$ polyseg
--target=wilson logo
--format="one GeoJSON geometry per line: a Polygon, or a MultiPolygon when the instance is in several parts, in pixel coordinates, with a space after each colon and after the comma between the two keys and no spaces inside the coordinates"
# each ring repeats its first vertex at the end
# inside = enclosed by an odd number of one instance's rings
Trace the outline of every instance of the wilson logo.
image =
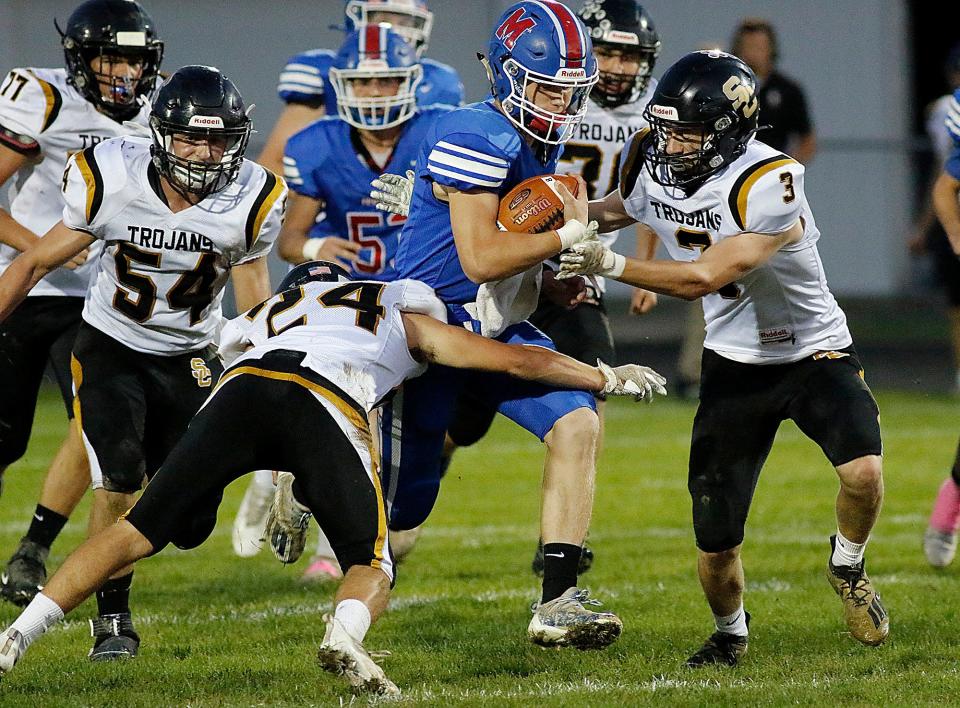
{"type": "Polygon", "coordinates": [[[552,208],[552,203],[550,199],[543,197],[530,204],[519,214],[513,220],[516,225],[521,225],[529,219],[545,212],[552,208]]]}
{"type": "Polygon", "coordinates": [[[499,27],[496,32],[496,36],[502,40],[507,49],[512,50],[520,36],[529,31],[536,25],[535,20],[531,17],[527,16],[524,8],[518,8],[508,17],[504,21],[499,27]]]}

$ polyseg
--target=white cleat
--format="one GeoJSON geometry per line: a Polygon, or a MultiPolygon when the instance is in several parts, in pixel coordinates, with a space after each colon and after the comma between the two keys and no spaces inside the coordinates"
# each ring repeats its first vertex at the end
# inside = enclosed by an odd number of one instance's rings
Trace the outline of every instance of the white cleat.
{"type": "Polygon", "coordinates": [[[943,532],[929,526],[924,535],[924,551],[930,565],[937,568],[947,567],[954,559],[957,549],[958,542],[957,533],[943,532]]]}
{"type": "Polygon", "coordinates": [[[272,485],[265,486],[257,481],[254,476],[247,488],[233,524],[232,539],[233,548],[236,555],[242,557],[252,557],[258,554],[263,548],[263,540],[267,514],[273,500],[274,490],[272,485]]]}
{"type": "Polygon", "coordinates": [[[267,515],[265,535],[274,554],[280,561],[286,564],[295,562],[303,553],[306,543],[308,524],[312,515],[309,509],[296,500],[293,493],[292,485],[294,481],[294,475],[287,472],[279,472],[277,479],[277,486],[272,504],[267,515]]]}
{"type": "Polygon", "coordinates": [[[318,660],[324,671],[345,677],[355,692],[397,697],[401,694],[400,689],[386,677],[382,669],[374,661],[361,644],[346,631],[338,620],[329,615],[324,615],[326,630],[323,641],[318,650],[318,660]]]}
{"type": "Polygon", "coordinates": [[[0,678],[11,671],[14,666],[19,660],[26,650],[26,643],[21,633],[10,626],[0,637],[0,678]]]}
{"type": "Polygon", "coordinates": [[[571,587],[559,597],[546,603],[537,605],[528,628],[528,636],[533,643],[545,647],[571,646],[581,650],[602,649],[611,644],[621,635],[623,624],[615,614],[608,612],[598,612],[588,609],[584,605],[600,605],[598,601],[589,599],[589,594],[587,590],[571,587]]]}

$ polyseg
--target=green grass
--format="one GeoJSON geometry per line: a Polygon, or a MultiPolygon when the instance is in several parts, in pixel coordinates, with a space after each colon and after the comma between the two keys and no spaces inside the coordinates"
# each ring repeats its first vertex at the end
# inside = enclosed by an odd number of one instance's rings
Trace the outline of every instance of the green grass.
{"type": "MultiPolygon", "coordinates": [[[[854,705],[954,703],[960,683],[955,638],[960,615],[957,568],[935,573],[924,560],[919,543],[933,495],[952,462],[957,440],[958,403],[950,399],[881,395],[885,436],[887,493],[884,511],[868,552],[869,568],[891,614],[891,638],[876,650],[859,645],[844,633],[839,602],[824,579],[828,536],[833,530],[834,474],[817,447],[785,423],[759,484],[743,550],[748,581],[747,607],[753,615],[750,654],[737,670],[686,671],[678,665],[713,629],[696,578],[685,479],[692,406],[667,400],[650,407],[615,402],[609,407],[607,447],[600,469],[592,538],[598,562],[583,582],[625,621],[622,640],[604,652],[543,651],[525,641],[528,608],[538,585],[528,568],[536,537],[541,450],[533,439],[502,420],[484,442],[458,456],[417,550],[401,568],[392,610],[368,634],[367,646],[393,652],[382,664],[412,705],[556,706],[669,704],[708,705],[813,703],[854,705]]],[[[304,564],[283,568],[266,551],[250,561],[232,556],[228,529],[246,481],[230,488],[215,536],[196,552],[168,551],[139,565],[133,590],[137,625],[143,639],[141,657],[126,664],[94,665],[85,660],[90,640],[85,622],[96,610],[88,601],[34,646],[16,670],[0,684],[0,706],[331,705],[352,700],[344,685],[318,670],[312,657],[324,631],[319,615],[330,607],[332,589],[301,586],[297,581],[304,564]]],[[[10,470],[0,509],[1,554],[11,553],[33,508],[41,475],[63,432],[62,409],[50,392],[45,392],[28,456],[10,470]]],[[[54,567],[83,537],[86,501],[52,551],[54,567]]],[[[3,604],[0,622],[11,622],[18,610],[3,604]]]]}

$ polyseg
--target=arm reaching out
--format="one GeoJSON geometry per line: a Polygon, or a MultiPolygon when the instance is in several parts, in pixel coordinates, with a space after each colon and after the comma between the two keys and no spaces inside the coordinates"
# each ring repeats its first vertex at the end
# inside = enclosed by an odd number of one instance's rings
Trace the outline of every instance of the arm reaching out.
{"type": "Polygon", "coordinates": [[[404,313],[403,318],[409,349],[420,360],[460,368],[506,373],[515,377],[565,388],[591,391],[599,395],[631,395],[637,400],[652,399],[652,392],[666,394],[664,378],[651,369],[635,365],[630,365],[613,368],[601,363],[599,367],[592,367],[569,357],[539,346],[512,345],[485,338],[463,329],[447,325],[425,315],[404,313]]]}

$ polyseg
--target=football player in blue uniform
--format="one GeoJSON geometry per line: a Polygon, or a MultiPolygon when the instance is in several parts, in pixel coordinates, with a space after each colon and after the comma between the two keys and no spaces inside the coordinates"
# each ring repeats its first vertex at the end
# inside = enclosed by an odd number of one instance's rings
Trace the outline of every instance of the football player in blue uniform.
{"type": "MultiPolygon", "coordinates": [[[[395,259],[396,277],[425,281],[447,305],[450,320],[498,340],[552,347],[552,341],[524,320],[536,306],[542,261],[593,235],[582,204],[587,191],[583,182],[577,200],[563,189],[566,221],[558,230],[535,234],[505,233],[496,226],[499,201],[509,190],[527,178],[555,172],[562,144],[573,135],[587,108],[587,97],[598,76],[590,38],[579,18],[560,2],[525,0],[509,7],[495,26],[484,62],[491,83],[492,97],[441,116],[429,130],[417,161],[408,221],[404,225],[395,259]]],[[[384,415],[383,454],[391,528],[408,529],[421,524],[431,510],[439,489],[441,448],[456,396],[465,388],[544,441],[547,447],[542,500],[541,530],[545,551],[543,592],[527,632],[540,645],[603,648],[619,636],[622,626],[616,615],[584,608],[587,592],[577,587],[577,569],[591,513],[598,421],[593,397],[585,392],[560,391],[548,386],[517,384],[496,376],[465,376],[437,367],[400,392],[384,415]]]]}
{"type": "MultiPolygon", "coordinates": [[[[337,98],[337,114],[319,119],[288,139],[284,159],[284,175],[292,191],[278,246],[281,257],[293,265],[316,259],[338,260],[348,269],[352,278],[390,280],[397,239],[405,217],[378,211],[368,193],[371,180],[384,171],[401,173],[415,166],[419,146],[431,124],[451,107],[416,108],[416,89],[422,78],[422,68],[412,47],[390,24],[367,24],[350,34],[339,51],[330,75],[337,98]],[[317,222],[321,210],[326,216],[317,222]]],[[[234,525],[234,551],[242,557],[258,553],[268,506],[275,490],[268,470],[253,477],[234,525]]],[[[316,552],[304,574],[304,580],[337,580],[341,573],[331,547],[320,533],[316,552]]]]}
{"type": "MultiPolygon", "coordinates": [[[[395,31],[411,43],[420,59],[423,77],[417,88],[417,104],[421,107],[437,104],[462,105],[464,96],[463,87],[457,72],[448,65],[423,57],[428,45],[434,16],[427,8],[426,0],[348,0],[345,9],[345,28],[348,34],[367,24],[390,23],[395,31]]],[[[331,82],[329,72],[335,61],[336,53],[326,49],[313,49],[293,56],[281,72],[278,88],[279,95],[286,105],[271,133],[258,161],[270,170],[281,172],[284,146],[289,137],[323,115],[337,114],[337,98],[331,82]]]]}

